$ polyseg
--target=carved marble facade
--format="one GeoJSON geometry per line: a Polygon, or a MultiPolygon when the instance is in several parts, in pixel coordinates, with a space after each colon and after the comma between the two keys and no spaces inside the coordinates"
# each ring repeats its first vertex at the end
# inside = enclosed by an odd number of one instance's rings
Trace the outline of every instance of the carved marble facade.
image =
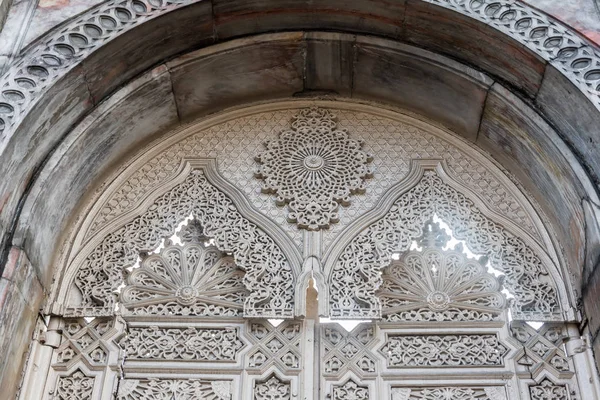
{"type": "Polygon", "coordinates": [[[598,390],[587,377],[590,351],[578,332],[572,293],[564,274],[561,255],[553,248],[552,231],[526,195],[486,157],[448,133],[396,113],[355,105],[313,101],[309,104],[287,102],[191,126],[150,147],[123,168],[83,207],[61,254],[54,289],[44,312],[50,317],[33,341],[21,391],[22,398],[61,399],[204,399],[279,400],[288,399],[493,400],[582,399],[598,390]],[[365,320],[349,331],[336,322],[323,322],[309,310],[317,308],[324,318],[365,320]],[[307,286],[318,288],[318,300],[308,300],[307,286]],[[37,390],[27,384],[35,380],[45,382],[37,390]],[[544,323],[537,330],[526,323],[532,320],[544,323]],[[581,346],[563,347],[568,340],[581,346]]]}

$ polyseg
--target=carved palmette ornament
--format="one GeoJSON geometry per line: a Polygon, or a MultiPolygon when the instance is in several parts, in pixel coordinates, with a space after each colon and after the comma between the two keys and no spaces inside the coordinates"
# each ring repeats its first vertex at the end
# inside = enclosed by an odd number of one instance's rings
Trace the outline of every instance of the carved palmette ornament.
{"type": "Polygon", "coordinates": [[[291,400],[291,392],[290,383],[280,380],[277,376],[273,375],[264,381],[260,382],[256,382],[254,388],[254,396],[253,400],[291,400]]]}
{"type": "Polygon", "coordinates": [[[383,282],[377,293],[382,305],[382,314],[385,321],[488,321],[498,319],[507,305],[505,297],[500,293],[501,285],[497,278],[487,272],[487,257],[477,260],[466,257],[460,244],[453,250],[443,250],[450,238],[437,223],[428,222],[423,231],[423,236],[416,241],[422,250],[405,252],[400,259],[384,269],[382,278],[383,282]]]}
{"type": "Polygon", "coordinates": [[[361,150],[362,142],[350,139],[345,129],[338,129],[332,112],[323,108],[313,107],[302,110],[292,122],[291,129],[281,133],[278,139],[265,143],[266,150],[255,158],[260,164],[256,176],[264,181],[263,192],[276,194],[278,204],[287,206],[289,210],[288,219],[304,229],[313,230],[324,228],[339,220],[338,209],[340,205],[349,205],[351,194],[365,192],[365,180],[371,173],[367,165],[371,160],[371,156],[361,150]]]}
{"type": "Polygon", "coordinates": [[[121,293],[121,303],[124,309],[124,314],[143,315],[220,316],[242,316],[243,304],[247,291],[243,283],[244,272],[236,266],[233,257],[225,255],[214,246],[206,244],[209,239],[203,235],[202,228],[197,220],[191,220],[179,234],[184,245],[171,244],[169,240],[166,247],[157,254],[145,255],[140,267],[133,270],[127,280],[127,285],[121,293]]]}
{"type": "Polygon", "coordinates": [[[351,379],[345,383],[341,385],[334,385],[332,389],[331,400],[369,400],[369,391],[368,387],[359,385],[351,379]]]}
{"type": "Polygon", "coordinates": [[[59,378],[56,387],[52,400],[72,400],[91,399],[94,386],[94,378],[86,376],[83,372],[77,370],[69,376],[59,378]]]}

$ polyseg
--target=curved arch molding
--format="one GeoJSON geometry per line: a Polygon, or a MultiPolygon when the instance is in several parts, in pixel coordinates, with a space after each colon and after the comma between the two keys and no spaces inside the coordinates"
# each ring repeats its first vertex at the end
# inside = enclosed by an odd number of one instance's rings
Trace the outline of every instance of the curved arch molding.
{"type": "MultiPolygon", "coordinates": [[[[447,1],[401,1],[383,4],[369,0],[349,4],[334,1],[298,3],[292,8],[273,3],[222,0],[200,1],[135,0],[103,3],[41,38],[27,49],[2,79],[0,90],[0,175],[8,177],[0,181],[0,223],[6,227],[0,234],[5,256],[20,218],[19,213],[39,172],[76,123],[118,87],[154,65],[194,49],[240,37],[275,31],[324,29],[370,35],[366,40],[380,40],[374,36],[402,41],[444,54],[486,71],[513,85],[517,92],[532,99],[551,98],[575,114],[568,122],[563,121],[569,112],[548,106],[548,112],[558,116],[557,125],[561,130],[560,120],[576,133],[561,132],[586,166],[590,175],[598,177],[600,162],[589,144],[597,135],[592,124],[577,126],[584,119],[596,118],[598,104],[595,86],[598,79],[596,49],[574,32],[553,19],[517,2],[474,1],[466,3],[447,1]],[[578,94],[586,102],[562,101],[558,92],[575,84],[580,90],[578,94]],[[550,89],[539,95],[547,74],[551,80],[550,89]],[[443,37],[446,30],[453,33],[450,39],[443,37]],[[451,47],[446,40],[457,41],[451,47]],[[594,112],[588,112],[587,106],[594,108],[594,112]]],[[[317,32],[289,32],[289,41],[281,40],[281,49],[273,58],[282,56],[299,75],[278,77],[271,86],[258,81],[249,86],[242,101],[263,100],[268,92],[274,97],[291,95],[299,90],[333,90],[342,95],[354,95],[351,72],[342,69],[336,76],[334,85],[322,84],[310,65],[305,65],[311,53],[339,54],[353,47],[352,35],[340,34],[339,43],[323,41],[317,32]],[[304,61],[298,52],[306,55],[304,61]]],[[[492,86],[500,95],[503,89],[482,73],[470,69],[466,74],[482,88],[475,94],[468,90],[461,94],[468,103],[464,110],[475,110],[472,114],[441,122],[456,132],[475,140],[486,91],[492,86]]],[[[226,100],[215,105],[209,92],[204,103],[200,102],[203,114],[231,105],[226,100]]],[[[374,92],[368,98],[393,100],[394,93],[374,92]]],[[[384,59],[374,44],[363,51],[374,52],[372,59],[384,59]]],[[[197,116],[178,109],[177,116],[183,120],[197,116]]],[[[269,69],[257,60],[246,64],[258,69],[269,69]]],[[[257,44],[262,39],[249,37],[239,40],[257,44]]],[[[218,51],[226,55],[228,43],[223,44],[218,51]]],[[[153,70],[148,73],[154,77],[160,75],[161,71],[153,70]]],[[[351,60],[354,55],[349,53],[339,59],[351,60]]],[[[162,65],[163,71],[180,66],[162,65]]],[[[265,44],[265,52],[273,51],[271,44],[265,44]]],[[[224,55],[223,63],[236,61],[224,55]]],[[[463,90],[462,82],[453,89],[463,90]]],[[[367,87],[377,86],[365,81],[367,87]]],[[[443,66],[451,70],[457,66],[443,66]]]]}
{"type": "MultiPolygon", "coordinates": [[[[92,8],[78,18],[56,28],[38,40],[19,57],[1,79],[0,126],[0,151],[4,151],[11,137],[33,106],[51,89],[53,85],[97,50],[129,31],[161,16],[194,5],[201,5],[194,13],[205,16],[194,25],[201,25],[207,35],[195,40],[185,37],[193,45],[204,44],[251,32],[234,32],[230,25],[244,13],[251,13],[251,8],[256,5],[256,19],[267,12],[269,6],[248,4],[244,2],[234,6],[226,1],[170,0],[113,0],[92,8]],[[215,21],[210,20],[207,12],[213,12],[215,21]],[[213,32],[220,25],[219,35],[213,32]]],[[[449,0],[420,0],[436,8],[442,8],[454,11],[496,29],[523,45],[535,54],[555,67],[573,83],[600,110],[600,54],[595,46],[573,30],[551,17],[523,3],[514,1],[480,0],[465,2],[449,0]]],[[[374,6],[370,12],[365,11],[372,5],[367,0],[346,11],[353,13],[355,19],[366,17],[368,25],[381,20],[380,34],[390,37],[401,37],[403,18],[410,17],[403,1],[386,5],[387,16],[379,15],[383,11],[374,6]]],[[[301,5],[295,12],[317,14],[333,7],[326,4],[317,6],[301,5]]],[[[370,31],[373,27],[359,25],[349,30],[370,31]]],[[[332,26],[340,29],[350,21],[332,26]]],[[[266,31],[273,21],[265,20],[266,31]]],[[[306,21],[301,21],[301,25],[309,25],[306,21]]]]}

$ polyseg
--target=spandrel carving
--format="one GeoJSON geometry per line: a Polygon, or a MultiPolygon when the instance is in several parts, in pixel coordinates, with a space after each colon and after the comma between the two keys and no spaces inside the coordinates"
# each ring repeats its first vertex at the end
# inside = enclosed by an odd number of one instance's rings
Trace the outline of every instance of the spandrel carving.
{"type": "Polygon", "coordinates": [[[456,239],[465,241],[473,252],[486,255],[491,266],[505,275],[504,285],[514,295],[513,318],[536,316],[541,319],[563,319],[555,284],[541,260],[522,240],[488,218],[465,196],[446,183],[432,170],[427,170],[418,184],[398,198],[385,216],[357,235],[343,251],[333,267],[330,277],[330,307],[333,317],[352,318],[380,318],[381,303],[374,293],[382,283],[380,269],[392,263],[392,254],[407,251],[413,239],[422,236],[427,221],[437,215],[450,226],[456,239]]]}
{"type": "Polygon", "coordinates": [[[500,293],[501,285],[497,278],[487,272],[487,258],[477,260],[467,257],[460,245],[452,250],[444,250],[450,237],[436,223],[428,222],[423,231],[423,236],[416,241],[422,250],[412,250],[404,253],[399,260],[395,260],[383,270],[383,283],[376,293],[382,303],[382,313],[384,321],[413,321],[417,322],[432,321],[489,321],[498,319],[507,305],[504,295],[500,293]]]}
{"type": "MultiPolygon", "coordinates": [[[[202,225],[205,234],[213,239],[217,248],[231,249],[235,264],[246,271],[242,281],[249,293],[244,302],[244,315],[278,318],[293,316],[293,296],[294,278],[286,258],[275,242],[255,225],[239,214],[231,200],[208,181],[201,170],[193,170],[183,182],[155,200],[145,212],[106,237],[83,262],[77,273],[74,283],[82,295],[81,304],[72,306],[70,312],[72,316],[83,312],[94,315],[106,313],[112,314],[117,290],[122,282],[123,268],[134,265],[139,253],[157,248],[163,238],[170,236],[179,222],[191,214],[202,225]]],[[[190,294],[179,293],[178,299],[191,298],[197,288],[189,287],[190,294]]],[[[173,254],[179,253],[173,249],[173,254]]]]}

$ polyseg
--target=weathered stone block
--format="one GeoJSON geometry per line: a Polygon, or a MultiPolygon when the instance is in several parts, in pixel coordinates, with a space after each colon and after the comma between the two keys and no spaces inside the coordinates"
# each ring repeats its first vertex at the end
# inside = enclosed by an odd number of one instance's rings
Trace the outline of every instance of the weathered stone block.
{"type": "Polygon", "coordinates": [[[200,113],[205,114],[238,104],[265,99],[290,96],[303,90],[303,80],[305,45],[302,33],[285,33],[241,40],[231,44],[216,45],[210,49],[198,51],[177,59],[167,64],[171,72],[172,82],[179,113],[182,119],[188,119],[200,113]]]}
{"type": "Polygon", "coordinates": [[[436,52],[455,58],[470,65],[474,65],[509,82],[532,97],[537,93],[544,72],[545,62],[542,58],[505,34],[475,19],[430,3],[419,0],[407,0],[405,26],[404,32],[406,41],[436,52]]]}
{"type": "Polygon", "coordinates": [[[487,76],[446,58],[413,47],[378,39],[361,37],[357,40],[356,49],[357,54],[354,69],[353,96],[380,100],[384,99],[401,107],[432,118],[455,132],[472,141],[476,138],[487,90],[492,82],[487,76]]]}
{"type": "Polygon", "coordinates": [[[336,0],[321,0],[317,1],[307,0],[279,0],[275,2],[266,0],[213,0],[216,30],[219,39],[225,39],[255,33],[289,30],[317,29],[324,30],[334,30],[395,37],[399,35],[404,17],[404,0],[396,0],[383,2],[375,0],[356,1],[336,0]]]}
{"type": "Polygon", "coordinates": [[[35,178],[36,170],[41,167],[45,160],[76,121],[92,108],[92,101],[80,68],[76,68],[50,88],[48,93],[34,106],[14,133],[0,159],[0,215],[0,243],[5,243],[14,213],[18,211],[17,205],[26,188],[31,184],[31,180],[35,178]]]}
{"type": "Polygon", "coordinates": [[[0,341],[0,388],[3,398],[10,399],[14,398],[23,366],[40,305],[43,298],[43,292],[31,265],[22,251],[13,247],[11,250],[0,281],[0,338],[5,339],[0,341]]]}
{"type": "Polygon", "coordinates": [[[352,92],[353,69],[355,36],[346,34],[313,32],[308,32],[305,36],[307,43],[305,90],[318,90],[333,91],[338,94],[350,96],[352,92]]]}
{"type": "Polygon", "coordinates": [[[149,72],[122,89],[103,103],[81,123],[57,149],[48,162],[44,171],[39,177],[23,209],[14,241],[17,245],[24,246],[32,262],[40,268],[42,283],[49,283],[52,276],[51,259],[58,245],[57,240],[66,223],[78,202],[72,199],[85,198],[89,187],[101,173],[109,168],[126,153],[145,145],[155,134],[167,131],[169,127],[179,122],[168,71],[164,65],[149,72]]]}
{"type": "Polygon", "coordinates": [[[150,20],[117,37],[110,46],[102,46],[85,59],[82,63],[91,92],[95,102],[99,102],[108,94],[135,76],[160,62],[179,54],[213,42],[213,32],[212,9],[210,2],[201,1],[150,20]]]}
{"type": "MultiPolygon", "coordinates": [[[[525,103],[499,84],[495,84],[489,92],[485,107],[477,143],[515,175],[540,204],[559,234],[559,242],[564,244],[564,249],[569,265],[576,266],[582,265],[585,240],[583,229],[584,219],[583,211],[580,205],[581,199],[585,194],[584,185],[580,182],[586,178],[578,176],[580,172],[573,157],[561,142],[554,130],[525,103]]],[[[577,268],[573,268],[572,273],[580,274],[577,268]]]]}
{"type": "Polygon", "coordinates": [[[600,184],[600,113],[590,101],[563,75],[555,67],[548,65],[538,96],[535,100],[536,104],[561,133],[562,138],[573,150],[592,176],[596,184],[600,184]]]}

